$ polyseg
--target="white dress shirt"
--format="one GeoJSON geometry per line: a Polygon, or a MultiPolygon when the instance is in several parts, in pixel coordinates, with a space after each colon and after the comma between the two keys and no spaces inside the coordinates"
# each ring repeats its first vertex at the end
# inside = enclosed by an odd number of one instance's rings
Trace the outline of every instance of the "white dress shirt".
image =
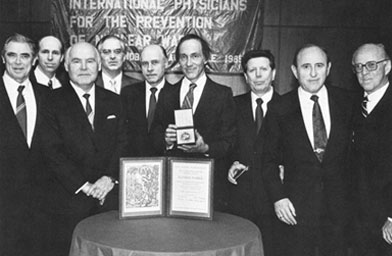
{"type": "Polygon", "coordinates": [[[364,92],[364,97],[366,97],[367,95],[368,101],[366,107],[367,113],[370,114],[373,110],[384,95],[386,91],[389,86],[389,82],[377,90],[370,94],[364,92]]]}
{"type": "Polygon", "coordinates": [[[314,101],[310,99],[312,95],[316,95],[319,97],[318,100],[322,114],[327,134],[327,138],[329,138],[330,131],[331,127],[330,108],[329,109],[328,93],[326,87],[323,85],[321,89],[315,94],[310,93],[306,91],[301,87],[298,88],[298,93],[300,105],[301,110],[303,119],[308,136],[311,143],[312,147],[314,147],[314,143],[313,124],[312,116],[314,101]]]}
{"type": "Polygon", "coordinates": [[[263,111],[263,116],[264,118],[268,110],[268,104],[270,100],[271,100],[273,95],[273,91],[272,86],[269,91],[262,96],[261,97],[256,94],[252,91],[251,92],[252,111],[253,115],[253,120],[256,120],[256,110],[257,104],[256,100],[259,98],[261,98],[263,102],[261,106],[263,111]]]}
{"type": "MultiPolygon", "coordinates": [[[[207,80],[207,77],[205,73],[194,83],[198,86],[194,87],[193,93],[194,99],[192,108],[194,114],[196,110],[202,94],[204,88],[207,80]]],[[[181,85],[180,92],[180,107],[181,107],[186,95],[189,91],[189,87],[192,82],[190,81],[185,77],[184,78],[181,85]]]]}
{"type": "Polygon", "coordinates": [[[48,78],[41,70],[38,66],[37,66],[34,71],[35,76],[38,83],[44,85],[48,87],[49,80],[53,81],[52,82],[52,85],[53,89],[56,89],[61,87],[62,86],[60,82],[56,77],[55,74],[52,78],[48,78]]]}
{"type": "Polygon", "coordinates": [[[104,88],[117,94],[120,94],[122,85],[122,78],[123,74],[122,72],[114,78],[113,79],[109,77],[106,73],[102,72],[102,78],[104,86],[104,88]]]}
{"type": "Polygon", "coordinates": [[[4,72],[3,79],[6,90],[14,112],[16,115],[16,107],[18,94],[18,87],[21,85],[26,86],[22,92],[23,98],[24,96],[26,106],[27,122],[27,136],[26,141],[29,147],[31,147],[32,138],[35,130],[37,113],[37,106],[34,91],[31,83],[29,79],[27,79],[21,83],[16,81],[9,76],[7,72],[4,72]]]}
{"type": "MultiPolygon", "coordinates": [[[[149,106],[151,93],[151,91],[150,89],[154,86],[151,86],[146,80],[145,82],[146,86],[145,87],[146,91],[145,92],[146,99],[145,97],[146,107],[146,117],[148,117],[149,106]]],[[[155,94],[156,102],[158,102],[159,94],[165,83],[165,79],[164,79],[154,88],[157,88],[157,90],[155,94]]]]}

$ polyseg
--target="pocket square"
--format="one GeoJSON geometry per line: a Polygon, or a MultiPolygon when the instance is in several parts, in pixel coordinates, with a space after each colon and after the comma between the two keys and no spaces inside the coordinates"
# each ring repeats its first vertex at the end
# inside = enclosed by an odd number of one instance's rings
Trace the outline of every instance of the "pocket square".
{"type": "Polygon", "coordinates": [[[115,119],[116,117],[116,115],[110,115],[109,116],[108,115],[106,119],[108,120],[111,119],[115,119]]]}

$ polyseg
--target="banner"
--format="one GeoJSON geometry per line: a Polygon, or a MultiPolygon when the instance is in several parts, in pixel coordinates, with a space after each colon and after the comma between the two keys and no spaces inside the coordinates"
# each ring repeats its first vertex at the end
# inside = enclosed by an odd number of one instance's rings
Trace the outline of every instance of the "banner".
{"type": "Polygon", "coordinates": [[[60,38],[66,47],[78,41],[86,41],[96,45],[100,38],[108,34],[115,34],[124,39],[128,47],[126,70],[140,71],[139,62],[140,52],[143,47],[152,43],[161,44],[167,51],[169,59],[169,64],[173,64],[169,71],[177,72],[180,68],[175,62],[175,49],[180,38],[189,33],[194,33],[203,37],[210,45],[212,53],[208,66],[210,73],[236,73],[241,72],[240,62],[242,56],[246,50],[260,48],[262,40],[262,28],[264,4],[263,0],[115,0],[52,0],[52,14],[51,19],[52,33],[60,38]]]}

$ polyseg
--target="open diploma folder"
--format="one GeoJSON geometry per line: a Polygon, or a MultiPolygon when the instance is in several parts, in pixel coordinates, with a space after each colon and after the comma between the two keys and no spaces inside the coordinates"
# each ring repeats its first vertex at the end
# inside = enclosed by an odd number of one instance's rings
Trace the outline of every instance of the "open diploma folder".
{"type": "Polygon", "coordinates": [[[119,215],[120,219],[127,218],[159,216],[181,217],[212,220],[213,214],[213,175],[214,159],[200,159],[165,157],[146,157],[142,158],[120,158],[120,178],[119,215]]]}
{"type": "Polygon", "coordinates": [[[175,123],[177,127],[177,145],[181,145],[194,144],[196,141],[194,128],[193,117],[193,113],[192,109],[180,109],[174,111],[175,121],[175,123]]]}

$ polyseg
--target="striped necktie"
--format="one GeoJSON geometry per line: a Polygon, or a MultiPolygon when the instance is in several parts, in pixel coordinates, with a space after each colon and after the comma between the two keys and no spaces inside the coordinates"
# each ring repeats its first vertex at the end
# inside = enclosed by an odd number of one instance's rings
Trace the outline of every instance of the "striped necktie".
{"type": "Polygon", "coordinates": [[[16,117],[21,128],[23,132],[25,137],[27,138],[27,114],[25,100],[23,96],[22,92],[26,86],[20,85],[17,90],[18,90],[17,102],[16,107],[16,117]]]}
{"type": "Polygon", "coordinates": [[[193,83],[191,83],[189,87],[189,89],[185,97],[181,107],[183,109],[192,109],[194,98],[193,92],[195,88],[197,85],[193,83]]]}
{"type": "Polygon", "coordinates": [[[50,79],[48,83],[48,87],[52,90],[53,90],[53,83],[51,79],[50,79]]]}
{"type": "Polygon", "coordinates": [[[367,104],[369,101],[367,96],[366,95],[363,99],[363,100],[361,104],[361,112],[364,117],[367,118],[369,114],[367,110],[367,104]]]}
{"type": "Polygon", "coordinates": [[[93,128],[93,113],[92,108],[89,101],[90,94],[87,93],[82,96],[86,99],[86,104],[85,111],[89,121],[93,128]]]}

